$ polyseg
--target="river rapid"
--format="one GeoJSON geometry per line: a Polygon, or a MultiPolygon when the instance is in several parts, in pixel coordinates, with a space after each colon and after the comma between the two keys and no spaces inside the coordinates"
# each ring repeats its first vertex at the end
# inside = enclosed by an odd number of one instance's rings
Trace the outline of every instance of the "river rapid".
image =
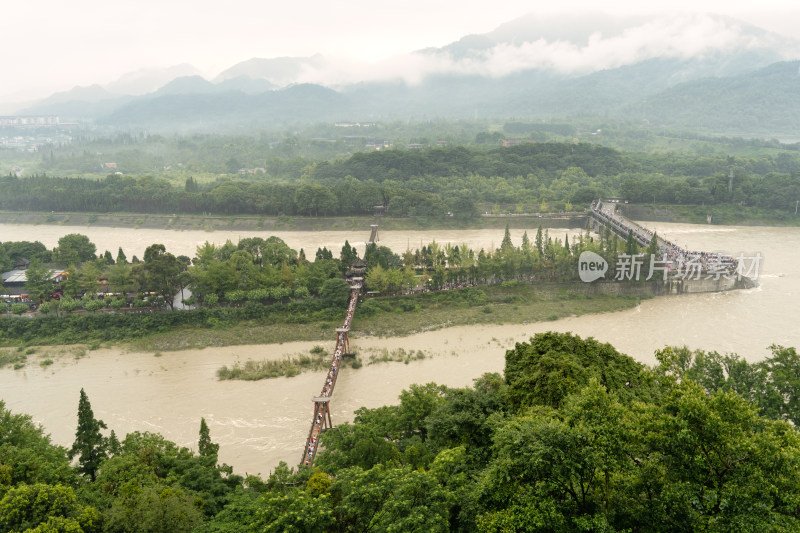
{"type": "MultiPolygon", "coordinates": [[[[331,405],[334,424],[352,419],[355,409],[396,403],[399,393],[413,383],[437,382],[451,386],[466,386],[485,372],[502,372],[505,350],[543,330],[569,331],[613,344],[617,349],[647,364],[654,364],[653,352],[667,344],[738,353],[753,362],[768,356],[770,343],[800,347],[798,300],[800,293],[800,228],[746,227],[644,223],[664,237],[691,249],[750,255],[762,254],[757,288],[740,291],[660,297],[646,301],[634,309],[614,313],[567,318],[553,322],[511,325],[458,327],[399,338],[351,338],[351,345],[356,352],[399,348],[425,351],[427,358],[407,363],[384,363],[342,370],[331,405]]],[[[325,372],[308,372],[295,377],[249,382],[216,380],[217,368],[249,359],[281,358],[307,352],[316,342],[301,342],[261,346],[240,346],[161,353],[130,353],[117,348],[90,351],[81,359],[67,354],[53,358],[55,363],[42,369],[33,354],[24,369],[0,368],[0,397],[12,411],[30,414],[60,444],[67,446],[74,440],[80,387],[86,390],[96,415],[120,436],[135,430],[158,432],[173,441],[196,450],[200,418],[206,417],[214,441],[220,444],[220,460],[233,466],[237,473],[268,474],[281,460],[295,466],[300,460],[313,409],[311,398],[322,389],[325,372]]],[[[171,253],[193,256],[197,246],[207,241],[217,244],[246,237],[277,235],[293,248],[312,256],[318,247],[325,246],[337,254],[346,239],[356,245],[368,235],[334,231],[257,233],[184,231],[0,224],[0,240],[39,240],[51,249],[65,233],[87,234],[99,251],[123,249],[128,257],[141,256],[148,245],[161,242],[171,253]]],[[[500,246],[503,230],[380,232],[381,243],[399,252],[433,241],[489,248],[500,246]]],[[[523,230],[512,230],[512,240],[519,246],[523,230]]],[[[331,340],[323,346],[331,352],[336,334],[331,331],[331,340]]],[[[552,230],[552,235],[563,238],[564,230],[552,230]]],[[[530,228],[527,233],[532,240],[537,228],[530,228]]],[[[581,230],[569,230],[570,239],[581,230]]]]}

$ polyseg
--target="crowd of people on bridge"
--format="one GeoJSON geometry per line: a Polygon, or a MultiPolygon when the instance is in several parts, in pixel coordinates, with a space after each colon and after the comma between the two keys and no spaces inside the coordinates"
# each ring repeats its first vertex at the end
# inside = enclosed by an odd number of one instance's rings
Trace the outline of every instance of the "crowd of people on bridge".
{"type": "MultiPolygon", "coordinates": [[[[679,273],[694,273],[729,274],[735,272],[738,268],[738,262],[736,258],[726,255],[712,252],[690,251],[660,236],[657,239],[657,245],[661,255],[660,259],[665,262],[670,270],[674,270],[679,273]]],[[[624,217],[617,215],[613,203],[609,209],[604,209],[602,201],[596,200],[591,204],[591,212],[602,221],[604,221],[611,227],[624,235],[632,234],[639,245],[648,246],[655,236],[653,231],[638,225],[624,217]]]]}
{"type": "MultiPolygon", "coordinates": [[[[341,331],[337,333],[337,341],[334,353],[325,382],[321,392],[321,397],[330,397],[333,391],[338,373],[340,363],[346,347],[347,331],[341,331]]],[[[317,438],[323,427],[325,415],[324,406],[328,405],[318,401],[315,405],[314,418],[312,424],[307,443],[303,463],[309,466],[315,457],[317,447],[317,438]]],[[[351,295],[343,324],[342,329],[349,330],[350,324],[355,311],[358,296],[361,285],[360,283],[351,284],[351,295]]]]}

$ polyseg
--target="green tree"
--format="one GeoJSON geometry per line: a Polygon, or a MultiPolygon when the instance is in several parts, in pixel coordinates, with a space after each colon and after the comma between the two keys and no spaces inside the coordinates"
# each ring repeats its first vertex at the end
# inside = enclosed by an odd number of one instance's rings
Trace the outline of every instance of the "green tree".
{"type": "Polygon", "coordinates": [[[209,458],[213,458],[213,462],[216,463],[219,448],[219,444],[213,443],[210,437],[210,431],[205,419],[201,417],[199,435],[198,450],[201,457],[209,458]]]}
{"type": "Polygon", "coordinates": [[[96,246],[91,242],[87,236],[80,234],[69,234],[62,237],[58,240],[58,246],[55,248],[53,260],[62,265],[79,264],[96,258],[96,246]]]}
{"type": "Polygon", "coordinates": [[[608,391],[616,393],[622,401],[630,402],[634,399],[650,399],[652,392],[650,381],[643,366],[629,357],[618,352],[609,344],[601,344],[592,338],[586,339],[567,333],[548,332],[534,335],[528,343],[517,343],[515,348],[506,352],[505,376],[509,400],[514,407],[523,407],[535,404],[557,408],[568,395],[578,391],[587,385],[591,377],[595,377],[608,391]]]}
{"type": "Polygon", "coordinates": [[[188,533],[201,524],[203,520],[202,512],[196,505],[195,497],[181,489],[157,484],[152,486],[132,487],[115,500],[111,508],[105,512],[104,531],[111,533],[188,533]]]}
{"type": "Polygon", "coordinates": [[[767,371],[771,386],[777,392],[769,398],[765,398],[765,407],[773,406],[781,418],[791,421],[795,426],[800,423],[800,356],[794,347],[787,348],[782,346],[774,345],[770,347],[773,354],[762,363],[763,368],[767,371]]]}
{"type": "Polygon", "coordinates": [[[377,264],[367,271],[364,282],[365,282],[367,288],[382,293],[386,292],[388,284],[387,273],[380,264],[377,264]]]}
{"type": "Polygon", "coordinates": [[[21,315],[28,311],[30,307],[26,304],[22,303],[15,303],[13,304],[12,304],[10,309],[11,313],[17,315],[21,315]]]}
{"type": "Polygon", "coordinates": [[[538,253],[541,258],[544,254],[544,244],[543,237],[542,226],[540,225],[537,230],[535,238],[535,246],[538,253]]]}
{"type": "Polygon", "coordinates": [[[295,202],[298,213],[314,216],[325,215],[335,212],[337,204],[337,198],[327,187],[317,184],[307,184],[299,187],[296,192],[295,197],[295,202]]]}
{"type": "Polygon", "coordinates": [[[105,441],[99,429],[106,429],[106,424],[101,420],[95,419],[91,405],[85,392],[81,388],[78,409],[78,426],[75,434],[76,438],[69,452],[69,458],[74,459],[77,455],[79,465],[78,470],[82,475],[87,476],[94,482],[101,463],[106,456],[105,441]]]}
{"type": "Polygon", "coordinates": [[[653,531],[673,530],[696,531],[792,531],[800,529],[800,504],[788,495],[795,492],[800,479],[797,469],[789,466],[800,458],[800,435],[785,422],[761,420],[744,399],[732,392],[718,391],[710,395],[706,394],[698,383],[688,381],[674,388],[656,405],[647,406],[638,422],[638,431],[643,437],[644,448],[631,456],[644,458],[632,488],[648,486],[656,489],[651,494],[639,493],[642,510],[640,521],[653,531]]]}
{"type": "Polygon", "coordinates": [[[72,487],[60,485],[49,485],[37,483],[30,485],[23,484],[9,489],[0,501],[0,532],[10,532],[25,531],[39,533],[88,533],[101,531],[100,513],[96,509],[82,505],[78,502],[72,487]]]}
{"type": "Polygon", "coordinates": [[[274,267],[279,267],[282,263],[295,264],[297,261],[297,252],[286,244],[280,237],[270,236],[264,241],[262,253],[264,264],[270,265],[274,267]]]}
{"type": "Polygon", "coordinates": [[[335,523],[330,503],[330,499],[326,494],[316,498],[304,491],[295,490],[286,494],[270,492],[262,497],[257,514],[257,520],[253,526],[253,530],[268,532],[293,532],[332,531],[335,523]]]}
{"type": "MultiPolygon", "coordinates": [[[[507,420],[498,427],[494,436],[493,460],[486,470],[478,495],[481,506],[494,511],[482,516],[478,522],[484,530],[497,530],[486,526],[503,521],[511,531],[527,530],[542,531],[571,531],[582,530],[615,531],[607,515],[610,501],[616,501],[617,479],[623,480],[627,470],[633,468],[633,460],[626,456],[625,408],[593,378],[585,389],[568,397],[560,411],[542,409],[507,420]]],[[[619,509],[623,514],[629,509],[619,509]]]]}
{"type": "Polygon", "coordinates": [[[443,532],[448,531],[451,494],[440,486],[434,476],[428,472],[414,471],[409,467],[401,468],[379,465],[366,471],[356,468],[341,471],[329,490],[335,501],[339,502],[334,513],[337,524],[350,531],[410,531],[443,532]]]}
{"type": "Polygon", "coordinates": [[[342,264],[342,268],[345,269],[349,268],[352,264],[358,257],[356,248],[351,246],[347,240],[346,240],[342,248],[340,256],[340,260],[342,264]]]}
{"type": "Polygon", "coordinates": [[[29,415],[15,414],[6,409],[4,402],[0,401],[0,494],[7,487],[22,484],[30,485],[35,483],[72,485],[75,481],[76,474],[70,466],[65,449],[52,443],[41,427],[34,424],[29,415]]]}
{"type": "Polygon", "coordinates": [[[33,259],[25,273],[27,279],[25,285],[25,289],[32,299],[40,303],[48,299],[54,288],[50,270],[42,266],[41,262],[37,259],[33,259]]]}
{"type": "Polygon", "coordinates": [[[323,284],[319,293],[321,298],[326,301],[329,305],[340,307],[345,306],[349,300],[351,291],[350,286],[344,279],[338,278],[326,280],[323,284]]]}
{"type": "Polygon", "coordinates": [[[504,236],[501,243],[500,250],[504,252],[509,252],[514,250],[514,246],[511,240],[509,227],[507,223],[504,232],[504,236]]]}
{"type": "Polygon", "coordinates": [[[94,312],[99,310],[105,307],[105,302],[101,299],[94,299],[90,298],[85,300],[83,305],[86,310],[90,312],[94,312]]]}
{"type": "Polygon", "coordinates": [[[628,233],[625,246],[625,253],[629,255],[634,255],[639,253],[639,247],[633,234],[633,230],[629,230],[628,233]]]}
{"type": "Polygon", "coordinates": [[[187,267],[173,255],[167,252],[163,244],[153,244],[146,249],[143,263],[134,267],[133,276],[137,279],[142,290],[155,292],[162,297],[164,302],[170,309],[174,309],[174,297],[178,292],[181,284],[180,275],[187,267]]]}
{"type": "Polygon", "coordinates": [[[123,264],[127,263],[127,258],[122,248],[123,247],[119,247],[116,259],[116,263],[119,264],[123,264]]]}

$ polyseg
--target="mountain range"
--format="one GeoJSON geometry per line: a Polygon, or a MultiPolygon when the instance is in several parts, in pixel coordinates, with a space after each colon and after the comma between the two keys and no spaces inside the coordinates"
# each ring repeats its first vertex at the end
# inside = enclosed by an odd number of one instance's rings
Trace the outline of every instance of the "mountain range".
{"type": "Polygon", "coordinates": [[[800,42],[727,17],[711,15],[677,15],[659,18],[613,18],[592,12],[564,19],[531,15],[509,22],[486,34],[470,35],[440,48],[427,48],[371,65],[360,65],[319,55],[295,58],[250,59],[230,67],[212,79],[205,79],[190,65],[137,71],[105,86],[76,87],[19,110],[18,114],[60,115],[61,120],[155,131],[218,131],[252,129],[263,130],[306,122],[455,119],[475,117],[534,121],[597,118],[647,122],[659,126],[734,135],[782,137],[794,135],[800,114],[800,42]]]}

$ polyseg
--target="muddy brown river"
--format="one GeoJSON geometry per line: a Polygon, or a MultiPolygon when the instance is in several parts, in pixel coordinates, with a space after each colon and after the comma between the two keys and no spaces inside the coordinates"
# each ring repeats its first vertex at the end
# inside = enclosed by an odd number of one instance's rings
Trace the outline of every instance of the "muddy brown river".
{"type": "MultiPolygon", "coordinates": [[[[536,333],[549,330],[568,331],[607,342],[640,361],[653,364],[653,351],[668,344],[738,353],[753,361],[766,357],[770,343],[800,347],[798,300],[800,293],[800,228],[740,227],[648,223],[660,235],[693,249],[763,255],[757,288],[726,293],[671,296],[652,299],[631,310],[600,315],[573,317],[553,322],[516,325],[458,327],[400,338],[350,338],[355,351],[406,349],[423,350],[428,357],[408,363],[384,363],[342,370],[331,405],[334,424],[352,419],[354,409],[395,403],[400,392],[411,384],[434,381],[452,386],[466,386],[484,372],[502,372],[505,350],[536,333]]],[[[196,449],[200,417],[206,417],[214,441],[220,444],[220,460],[233,466],[238,473],[268,474],[281,459],[292,465],[299,462],[312,411],[311,397],[319,393],[323,383],[324,371],[256,382],[218,381],[214,375],[218,367],[249,359],[278,358],[307,352],[316,343],[304,342],[262,346],[242,346],[162,353],[127,353],[115,348],[90,351],[79,360],[69,353],[53,357],[55,363],[42,369],[34,353],[25,369],[0,368],[0,398],[15,412],[28,413],[50,433],[55,442],[69,446],[74,438],[79,390],[85,388],[95,413],[121,436],[133,430],[158,432],[181,445],[196,449]]],[[[198,244],[255,236],[268,237],[270,233],[213,232],[13,225],[0,225],[0,240],[38,240],[52,248],[65,233],[87,234],[100,251],[123,248],[128,257],[141,256],[148,245],[162,242],[170,253],[192,255],[198,244]]],[[[503,230],[381,232],[381,243],[399,252],[435,241],[489,248],[499,246],[503,230]]],[[[338,252],[346,239],[355,244],[369,233],[327,232],[274,232],[295,249],[304,248],[309,256],[321,245],[338,252]]],[[[515,245],[521,243],[522,229],[510,232],[515,245]]],[[[332,330],[326,349],[333,349],[335,335],[332,330]]],[[[562,238],[563,229],[552,232],[562,238]]],[[[535,228],[527,230],[533,239],[535,228]]]]}

